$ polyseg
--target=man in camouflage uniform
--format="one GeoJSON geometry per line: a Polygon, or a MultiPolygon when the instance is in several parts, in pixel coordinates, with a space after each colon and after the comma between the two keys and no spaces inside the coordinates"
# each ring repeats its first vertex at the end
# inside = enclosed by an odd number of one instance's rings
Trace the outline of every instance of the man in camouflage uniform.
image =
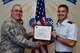
{"type": "Polygon", "coordinates": [[[18,4],[16,4],[12,7],[11,14],[10,18],[5,21],[4,22],[1,28],[1,38],[0,49],[0,53],[24,53],[24,49],[27,48],[38,48],[36,47],[40,46],[40,42],[33,42],[29,41],[29,40],[32,35],[33,34],[28,35],[30,34],[27,34],[25,29],[22,24],[23,24],[21,17],[22,17],[22,7],[18,4]]]}

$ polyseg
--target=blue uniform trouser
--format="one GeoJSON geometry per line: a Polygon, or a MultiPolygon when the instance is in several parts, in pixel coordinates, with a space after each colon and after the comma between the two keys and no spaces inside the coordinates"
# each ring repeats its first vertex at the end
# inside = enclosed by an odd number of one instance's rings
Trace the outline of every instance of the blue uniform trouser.
{"type": "Polygon", "coordinates": [[[55,51],[55,53],[73,53],[71,52],[59,52],[55,51]]]}

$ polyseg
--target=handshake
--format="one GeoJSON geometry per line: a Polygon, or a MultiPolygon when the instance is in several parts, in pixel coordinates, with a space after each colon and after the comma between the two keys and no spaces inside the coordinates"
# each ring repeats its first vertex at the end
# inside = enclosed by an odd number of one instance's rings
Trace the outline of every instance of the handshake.
{"type": "Polygon", "coordinates": [[[41,41],[38,41],[34,42],[37,48],[43,45],[46,45],[41,41]]]}
{"type": "MultiPolygon", "coordinates": [[[[34,41],[34,43],[37,48],[43,45],[46,45],[50,43],[50,42],[43,41],[37,40],[38,41],[34,41]]],[[[34,33],[33,32],[29,32],[31,33],[28,33],[28,36],[31,37],[29,38],[34,37],[34,33]]]]}

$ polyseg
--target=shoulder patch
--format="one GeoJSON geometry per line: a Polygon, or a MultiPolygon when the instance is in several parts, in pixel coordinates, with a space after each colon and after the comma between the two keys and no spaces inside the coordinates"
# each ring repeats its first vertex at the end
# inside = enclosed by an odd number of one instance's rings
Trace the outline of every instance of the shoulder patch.
{"type": "Polygon", "coordinates": [[[75,22],[69,21],[68,22],[69,24],[73,24],[75,22]]]}

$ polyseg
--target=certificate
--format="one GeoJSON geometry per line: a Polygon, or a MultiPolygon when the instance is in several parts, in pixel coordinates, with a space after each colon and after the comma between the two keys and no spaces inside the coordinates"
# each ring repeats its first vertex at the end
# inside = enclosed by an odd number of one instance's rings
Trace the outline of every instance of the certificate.
{"type": "Polygon", "coordinates": [[[44,40],[50,40],[51,38],[51,26],[35,26],[34,31],[34,37],[35,39],[44,40]]]}

